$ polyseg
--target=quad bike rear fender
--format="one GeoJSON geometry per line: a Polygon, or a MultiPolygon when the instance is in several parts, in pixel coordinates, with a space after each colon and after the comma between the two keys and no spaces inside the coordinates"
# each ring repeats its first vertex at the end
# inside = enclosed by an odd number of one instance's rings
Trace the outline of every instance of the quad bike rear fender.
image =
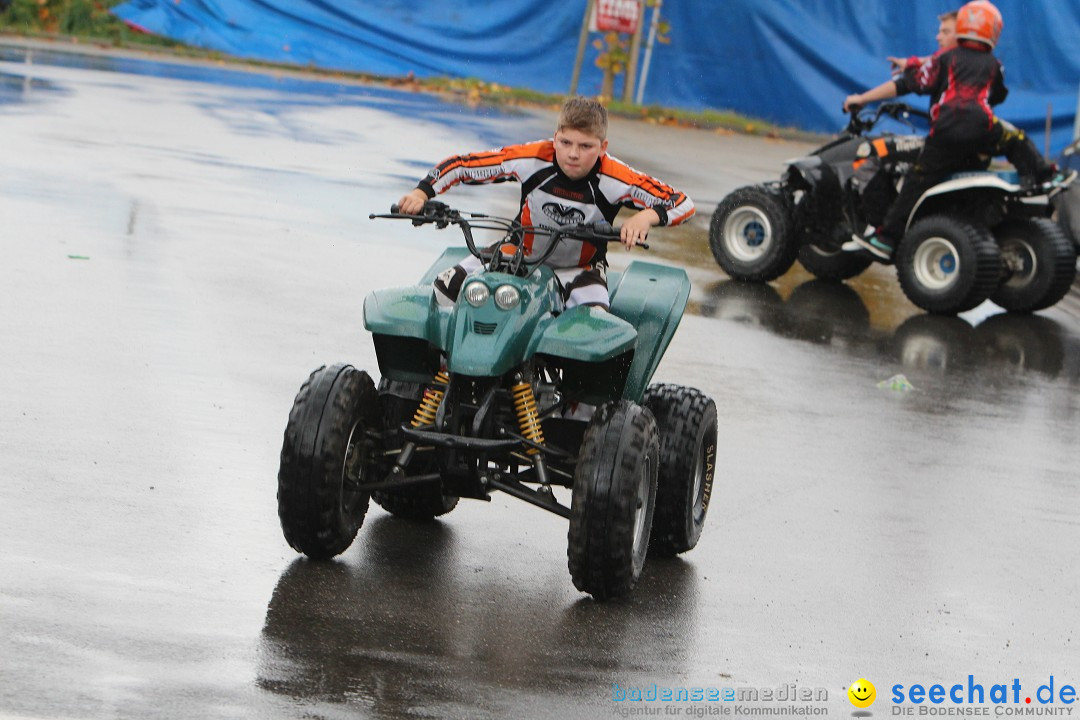
{"type": "MultiPolygon", "coordinates": [[[[1023,197],[1021,186],[1012,181],[1014,173],[1005,174],[988,171],[956,173],[926,191],[918,200],[908,217],[906,229],[923,216],[943,211],[943,207],[952,203],[954,198],[958,198],[963,194],[984,193],[992,204],[1001,205],[1010,197],[1014,198],[1024,209],[1023,215],[1048,217],[1052,211],[1048,199],[1044,196],[1023,197]]],[[[982,223],[993,225],[993,221],[988,224],[986,218],[982,218],[982,223]]]]}
{"type": "Polygon", "coordinates": [[[690,290],[690,282],[685,270],[636,260],[619,276],[609,274],[610,312],[637,329],[638,343],[622,397],[639,403],[682,318],[690,290]]]}

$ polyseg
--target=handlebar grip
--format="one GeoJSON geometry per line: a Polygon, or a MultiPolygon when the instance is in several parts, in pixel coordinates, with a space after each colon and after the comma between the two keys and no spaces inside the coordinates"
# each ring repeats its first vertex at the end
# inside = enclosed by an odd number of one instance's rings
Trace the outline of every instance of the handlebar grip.
{"type": "Polygon", "coordinates": [[[606,223],[596,223],[594,226],[594,232],[599,235],[618,236],[620,232],[610,224],[605,222],[606,223]]]}
{"type": "Polygon", "coordinates": [[[399,205],[395,203],[391,205],[390,209],[390,213],[393,214],[399,214],[400,210],[399,205]]]}

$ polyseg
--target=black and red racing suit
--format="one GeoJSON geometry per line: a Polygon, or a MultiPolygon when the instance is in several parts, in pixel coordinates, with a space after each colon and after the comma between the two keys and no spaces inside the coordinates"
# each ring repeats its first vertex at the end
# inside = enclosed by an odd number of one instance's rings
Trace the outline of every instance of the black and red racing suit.
{"type": "Polygon", "coordinates": [[[984,44],[974,43],[974,47],[961,45],[946,51],[936,53],[922,64],[909,62],[902,76],[895,81],[898,96],[912,92],[932,96],[930,137],[938,140],[962,143],[974,143],[990,132],[994,123],[993,107],[1006,99],[1008,91],[1004,83],[1004,72],[1000,63],[984,44]]]}
{"type": "Polygon", "coordinates": [[[923,63],[914,58],[909,60],[904,72],[895,82],[898,96],[912,92],[931,96],[931,129],[920,155],[906,176],[899,195],[885,216],[881,235],[895,248],[905,231],[910,213],[924,192],[955,171],[983,168],[990,156],[1005,155],[1023,177],[1039,177],[1046,174],[1051,167],[1023,132],[995,117],[992,107],[1004,101],[1008,93],[1001,64],[987,45],[972,41],[962,41],[957,47],[936,53],[923,63]]]}

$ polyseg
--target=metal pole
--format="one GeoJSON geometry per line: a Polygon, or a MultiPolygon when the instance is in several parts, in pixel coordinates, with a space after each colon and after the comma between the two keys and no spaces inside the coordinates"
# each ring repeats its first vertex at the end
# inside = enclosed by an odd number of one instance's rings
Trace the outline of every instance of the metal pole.
{"type": "Polygon", "coordinates": [[[590,17],[595,0],[587,0],[586,7],[579,38],[577,50],[569,92],[571,96],[576,95],[588,36],[588,30],[590,17]]]}
{"type": "Polygon", "coordinates": [[[624,85],[623,101],[628,104],[632,102],[636,80],[638,63],[644,27],[645,13],[645,0],[637,0],[638,10],[638,18],[631,44],[629,61],[627,67],[624,85]]]}
{"type": "Polygon", "coordinates": [[[1080,139],[1080,88],[1078,88],[1077,110],[1075,119],[1074,124],[1074,134],[1073,139],[1074,141],[1080,139]]]}
{"type": "Polygon", "coordinates": [[[1048,103],[1045,130],[1046,135],[1045,140],[1045,157],[1049,158],[1051,150],[1052,113],[1052,103],[1048,103]]]}
{"type": "Polygon", "coordinates": [[[661,7],[664,2],[661,0],[656,0],[653,10],[643,64],[641,72],[641,76],[638,82],[636,104],[640,105],[643,104],[643,98],[653,49],[658,28],[661,7]]]}

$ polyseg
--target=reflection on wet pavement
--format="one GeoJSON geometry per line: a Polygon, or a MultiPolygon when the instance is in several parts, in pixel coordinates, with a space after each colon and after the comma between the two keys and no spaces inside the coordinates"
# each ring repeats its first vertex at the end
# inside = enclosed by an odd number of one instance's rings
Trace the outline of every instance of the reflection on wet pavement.
{"type": "Polygon", "coordinates": [[[1026,373],[1037,373],[1047,379],[1060,378],[1080,384],[1080,363],[1066,364],[1067,347],[1080,345],[1080,340],[1057,320],[1041,315],[1022,315],[999,312],[983,319],[974,327],[965,318],[917,314],[910,316],[889,332],[871,326],[870,313],[858,292],[846,284],[811,280],[796,286],[785,300],[771,285],[722,280],[707,288],[691,311],[701,315],[756,326],[781,337],[832,346],[847,353],[874,356],[886,363],[898,362],[904,370],[965,377],[967,383],[1021,376],[1026,373]]]}
{"type": "Polygon", "coordinates": [[[611,680],[645,667],[668,676],[680,674],[682,651],[649,661],[658,646],[687,647],[699,631],[694,620],[697,597],[693,567],[680,559],[650,561],[634,596],[620,603],[600,604],[585,597],[567,607],[560,602],[561,591],[535,598],[518,596],[511,587],[471,583],[463,573],[460,543],[453,522],[416,523],[379,515],[361,530],[359,558],[351,552],[334,562],[293,561],[281,576],[269,604],[259,649],[258,685],[264,689],[321,706],[341,706],[371,712],[377,717],[402,717],[419,705],[444,718],[505,717],[507,712],[530,715],[549,714],[542,708],[568,703],[561,711],[593,703],[602,711],[611,680]]]}
{"type": "Polygon", "coordinates": [[[36,78],[29,75],[23,75],[0,72],[0,105],[33,100],[43,100],[50,94],[59,94],[64,92],[61,86],[44,79],[36,78]]]}
{"type": "MultiPolygon", "coordinates": [[[[274,131],[296,139],[332,143],[346,139],[341,136],[306,135],[310,130],[303,122],[287,123],[288,117],[295,112],[326,107],[340,108],[361,107],[402,115],[414,121],[454,126],[463,131],[480,137],[492,147],[521,139],[511,131],[505,133],[490,119],[524,115],[512,107],[496,109],[486,106],[463,106],[428,93],[412,93],[351,81],[318,80],[281,71],[251,72],[201,64],[185,64],[181,61],[161,62],[150,60],[0,46],[0,62],[9,63],[8,72],[0,73],[0,104],[36,99],[37,91],[64,92],[58,84],[34,76],[36,67],[57,67],[99,71],[114,74],[116,86],[130,85],[125,76],[144,76],[194,82],[247,91],[270,91],[272,95],[233,95],[225,102],[209,98],[204,110],[230,123],[237,132],[256,135],[267,132],[271,125],[258,119],[263,116],[281,123],[274,131]]],[[[422,160],[416,167],[426,171],[434,160],[422,160]]]]}

